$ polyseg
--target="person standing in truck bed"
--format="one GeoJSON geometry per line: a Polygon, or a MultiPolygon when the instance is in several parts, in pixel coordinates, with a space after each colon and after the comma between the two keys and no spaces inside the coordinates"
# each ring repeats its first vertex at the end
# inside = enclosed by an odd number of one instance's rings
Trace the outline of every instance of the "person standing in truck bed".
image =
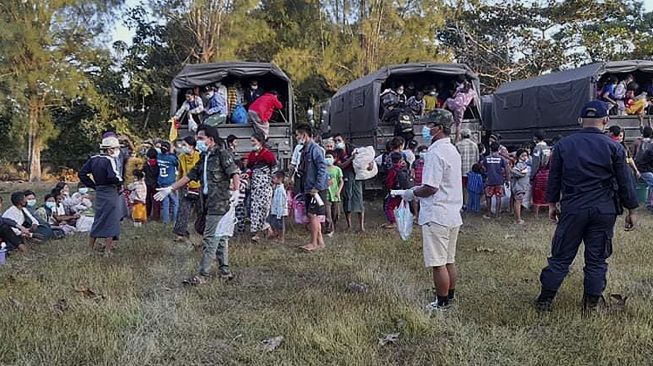
{"type": "Polygon", "coordinates": [[[273,90],[265,93],[251,104],[249,108],[249,119],[253,126],[255,133],[258,132],[262,134],[265,138],[266,141],[269,136],[269,121],[276,109],[280,111],[283,107],[282,103],[279,101],[277,92],[273,90]]]}

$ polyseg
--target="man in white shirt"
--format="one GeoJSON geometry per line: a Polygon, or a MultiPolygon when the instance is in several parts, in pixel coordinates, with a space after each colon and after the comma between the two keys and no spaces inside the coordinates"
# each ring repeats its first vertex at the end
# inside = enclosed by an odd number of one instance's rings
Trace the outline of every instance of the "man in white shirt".
{"type": "MultiPolygon", "coordinates": [[[[11,195],[12,206],[7,209],[1,217],[12,220],[19,226],[34,231],[38,225],[38,220],[26,209],[27,201],[24,192],[16,192],[11,195]]],[[[21,235],[25,236],[25,230],[22,230],[17,227],[12,227],[12,229],[16,235],[21,235]]]]}
{"type": "Polygon", "coordinates": [[[437,108],[430,116],[427,126],[430,130],[434,142],[430,146],[426,154],[422,180],[422,185],[406,191],[403,198],[409,201],[417,197],[420,202],[419,223],[422,227],[423,237],[423,250],[425,265],[433,269],[433,278],[436,290],[436,299],[429,305],[432,310],[446,310],[454,298],[455,287],[457,274],[455,263],[456,245],[459,229],[462,224],[462,220],[460,212],[463,204],[461,164],[461,156],[449,138],[454,121],[453,116],[450,112],[437,108]]]}

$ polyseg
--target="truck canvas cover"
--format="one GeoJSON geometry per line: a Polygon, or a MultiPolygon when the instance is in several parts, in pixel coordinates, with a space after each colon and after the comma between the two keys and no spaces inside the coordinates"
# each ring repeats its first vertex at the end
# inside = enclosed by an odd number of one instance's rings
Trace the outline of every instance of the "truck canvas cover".
{"type": "Polygon", "coordinates": [[[494,94],[492,112],[492,131],[532,130],[541,128],[552,129],[563,127],[577,126],[578,115],[584,104],[596,97],[597,82],[604,74],[622,74],[638,71],[648,73],[653,73],[653,61],[630,60],[588,64],[578,68],[548,74],[528,79],[509,82],[499,87],[494,94]]]}
{"type": "MultiPolygon", "coordinates": [[[[339,89],[331,100],[330,113],[331,127],[333,131],[348,131],[353,134],[376,130],[379,120],[379,113],[381,106],[380,95],[384,83],[392,76],[397,77],[428,73],[452,78],[461,75],[465,76],[472,82],[474,89],[479,93],[480,85],[478,77],[469,67],[463,64],[413,63],[384,67],[376,72],[355,80],[339,89]]],[[[477,100],[477,106],[481,100],[477,100]]]]}
{"type": "MultiPolygon", "coordinates": [[[[281,81],[286,85],[287,90],[279,91],[288,97],[287,105],[291,107],[292,91],[291,82],[288,76],[279,68],[275,65],[270,63],[240,62],[221,62],[219,63],[193,64],[186,64],[172,81],[172,97],[171,114],[175,113],[178,107],[175,102],[178,100],[179,93],[184,90],[198,86],[202,86],[218,82],[228,77],[240,79],[247,79],[258,78],[266,76],[271,76],[281,81]]],[[[289,107],[287,112],[291,112],[289,107]]]]}

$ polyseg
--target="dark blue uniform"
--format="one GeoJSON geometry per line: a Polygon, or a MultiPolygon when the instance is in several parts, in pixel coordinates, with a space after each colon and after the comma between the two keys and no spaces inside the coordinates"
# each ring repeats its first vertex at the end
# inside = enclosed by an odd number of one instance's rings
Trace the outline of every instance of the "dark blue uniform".
{"type": "Polygon", "coordinates": [[[622,145],[613,141],[596,128],[585,128],[579,132],[561,140],[554,148],[552,157],[546,198],[549,203],[560,202],[561,216],[552,241],[551,255],[548,260],[548,266],[543,269],[540,277],[543,295],[554,296],[568,272],[582,240],[585,246],[585,277],[584,286],[586,296],[601,296],[606,284],[607,258],[612,254],[612,241],[616,217],[621,213],[622,207],[633,209],[638,206],[632,173],[626,163],[626,152],[622,145]]]}

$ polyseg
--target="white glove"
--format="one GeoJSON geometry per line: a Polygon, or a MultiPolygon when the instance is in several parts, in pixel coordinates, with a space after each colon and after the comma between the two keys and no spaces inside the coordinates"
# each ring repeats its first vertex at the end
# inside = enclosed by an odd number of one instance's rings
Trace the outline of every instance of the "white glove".
{"type": "Polygon", "coordinates": [[[408,202],[412,201],[415,199],[414,190],[416,188],[410,188],[412,189],[405,190],[405,191],[402,196],[403,200],[407,201],[408,202]]]}
{"type": "Polygon", "coordinates": [[[172,193],[172,187],[167,187],[163,188],[157,188],[157,192],[154,196],[154,199],[159,202],[164,200],[166,197],[172,193]]]}

